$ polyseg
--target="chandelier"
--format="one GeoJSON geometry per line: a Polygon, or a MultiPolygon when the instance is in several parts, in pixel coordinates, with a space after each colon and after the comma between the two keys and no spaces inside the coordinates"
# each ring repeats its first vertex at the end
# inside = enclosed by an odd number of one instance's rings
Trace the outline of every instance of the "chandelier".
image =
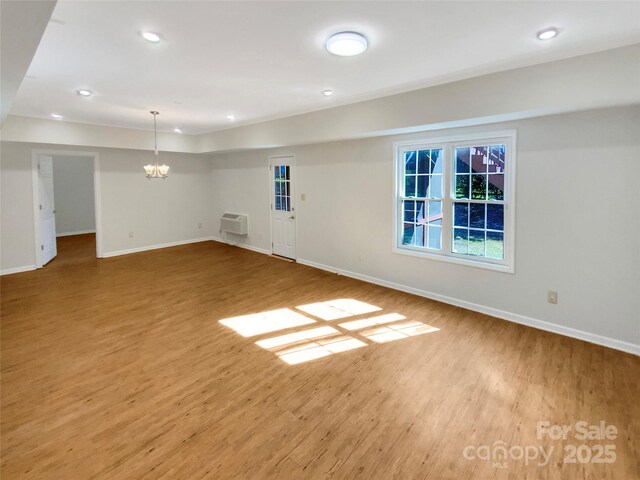
{"type": "Polygon", "coordinates": [[[155,164],[149,164],[144,166],[145,171],[147,179],[158,178],[165,179],[168,175],[169,170],[169,166],[164,164],[159,166],[158,156],[159,154],[157,144],[157,129],[156,118],[159,113],[160,112],[154,111],[149,112],[154,116],[154,138],[155,144],[154,148],[155,164]]]}

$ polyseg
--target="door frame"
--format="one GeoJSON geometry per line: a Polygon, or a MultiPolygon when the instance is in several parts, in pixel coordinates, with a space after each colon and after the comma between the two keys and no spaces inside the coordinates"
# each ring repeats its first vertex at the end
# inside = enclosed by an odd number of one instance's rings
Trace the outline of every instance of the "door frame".
{"type": "Polygon", "coordinates": [[[94,190],[95,223],[96,231],[96,258],[103,258],[102,237],[102,231],[100,166],[99,155],[97,152],[77,151],[70,151],[51,149],[32,149],[32,186],[33,200],[35,264],[36,268],[43,268],[42,253],[40,248],[42,236],[39,207],[40,203],[39,186],[38,161],[41,155],[52,156],[64,156],[87,157],[93,158],[93,164],[94,170],[93,174],[94,190]]]}
{"type": "Polygon", "coordinates": [[[294,194],[292,197],[292,211],[295,216],[294,228],[295,242],[296,246],[295,251],[295,257],[292,261],[297,261],[298,256],[298,245],[297,241],[298,237],[298,217],[297,201],[296,197],[297,193],[297,183],[296,176],[297,166],[295,154],[276,154],[268,157],[267,161],[268,165],[267,166],[268,192],[269,196],[267,205],[269,209],[270,250],[272,256],[273,254],[273,216],[274,210],[272,202],[274,201],[273,182],[273,177],[271,168],[272,160],[279,159],[290,159],[292,168],[290,175],[290,180],[294,185],[294,194]]]}

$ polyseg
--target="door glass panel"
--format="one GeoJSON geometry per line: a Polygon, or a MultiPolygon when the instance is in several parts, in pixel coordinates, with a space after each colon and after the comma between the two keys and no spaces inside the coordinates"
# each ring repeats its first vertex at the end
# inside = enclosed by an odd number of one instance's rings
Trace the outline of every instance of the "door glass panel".
{"type": "Polygon", "coordinates": [[[290,170],[290,166],[274,166],[274,209],[278,211],[291,211],[291,203],[290,170]]]}

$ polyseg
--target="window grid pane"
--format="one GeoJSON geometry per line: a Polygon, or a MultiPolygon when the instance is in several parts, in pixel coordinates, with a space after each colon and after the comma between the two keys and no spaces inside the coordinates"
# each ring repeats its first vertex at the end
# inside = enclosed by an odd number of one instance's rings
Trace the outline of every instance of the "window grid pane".
{"type": "Polygon", "coordinates": [[[465,147],[456,147],[455,152],[455,179],[453,195],[454,199],[452,211],[452,238],[451,253],[497,259],[504,259],[504,196],[505,144],[465,147]]]}

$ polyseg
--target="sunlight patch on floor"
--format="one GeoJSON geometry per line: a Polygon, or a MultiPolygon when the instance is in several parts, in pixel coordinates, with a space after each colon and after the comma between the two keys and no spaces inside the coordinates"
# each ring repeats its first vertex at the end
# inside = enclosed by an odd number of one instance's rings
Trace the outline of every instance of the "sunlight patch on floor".
{"type": "Polygon", "coordinates": [[[370,304],[352,299],[338,299],[329,301],[299,306],[295,308],[314,316],[329,321],[373,312],[382,310],[381,308],[370,304]]]}
{"type": "Polygon", "coordinates": [[[363,328],[387,323],[406,319],[406,317],[397,313],[390,313],[392,314],[387,314],[360,320],[356,320],[339,324],[339,326],[348,330],[358,330],[363,328]]]}
{"type": "Polygon", "coordinates": [[[378,314],[374,316],[356,318],[339,324],[327,323],[334,320],[362,316],[384,310],[379,307],[353,299],[335,299],[294,307],[305,315],[289,308],[285,308],[224,319],[219,322],[245,337],[271,334],[283,330],[291,330],[275,336],[259,339],[254,343],[262,348],[271,352],[288,364],[293,365],[368,346],[370,342],[385,343],[423,334],[435,332],[439,329],[418,321],[409,320],[403,315],[399,313],[378,314]],[[303,330],[298,327],[315,324],[303,330]]]}
{"type": "Polygon", "coordinates": [[[301,331],[257,341],[256,344],[266,349],[273,349],[300,342],[306,340],[334,335],[340,332],[333,327],[325,326],[307,330],[301,331]]]}
{"type": "Polygon", "coordinates": [[[300,314],[290,309],[285,308],[276,310],[241,316],[220,320],[220,323],[232,329],[244,337],[249,337],[312,323],[316,323],[316,321],[310,318],[300,314]]]}
{"type": "Polygon", "coordinates": [[[284,350],[277,353],[278,357],[289,364],[297,364],[324,357],[329,355],[367,346],[367,344],[355,338],[347,336],[338,337],[312,342],[298,346],[294,348],[284,350]]]}
{"type": "Polygon", "coordinates": [[[438,328],[416,321],[411,321],[398,324],[375,328],[359,332],[363,336],[377,343],[384,343],[409,337],[439,331],[438,328]]]}

